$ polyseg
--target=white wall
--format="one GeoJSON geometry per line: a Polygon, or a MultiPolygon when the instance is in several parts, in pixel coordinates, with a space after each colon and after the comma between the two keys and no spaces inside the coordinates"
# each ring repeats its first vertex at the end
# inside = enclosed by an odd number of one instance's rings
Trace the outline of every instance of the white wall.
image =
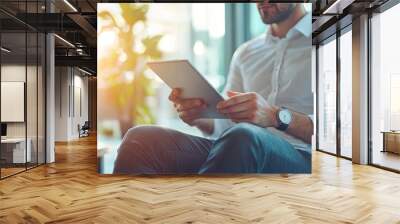
{"type": "Polygon", "coordinates": [[[56,67],[55,70],[55,141],[68,141],[68,120],[69,114],[68,109],[69,107],[68,102],[69,98],[68,94],[69,90],[68,91],[70,80],[69,82],[70,78],[68,74],[69,69],[66,67],[56,67]]]}
{"type": "MultiPolygon", "coordinates": [[[[25,82],[26,69],[25,65],[19,65],[15,64],[15,65],[10,64],[8,65],[2,65],[1,68],[1,81],[12,81],[25,82]]],[[[25,123],[23,122],[13,122],[7,124],[7,136],[10,137],[25,137],[25,123]]],[[[7,108],[1,108],[1,110],[7,110],[7,108]]],[[[29,71],[30,67],[28,67],[29,71]]]]}
{"type": "Polygon", "coordinates": [[[55,141],[68,141],[76,139],[79,137],[78,128],[78,124],[83,125],[88,119],[88,78],[77,69],[69,67],[56,67],[56,75],[55,108],[55,125],[56,129],[55,136],[55,141]],[[79,106],[81,106],[81,114],[79,106]]]}
{"type": "Polygon", "coordinates": [[[77,70],[75,70],[74,81],[73,86],[74,84],[74,90],[72,98],[75,99],[73,103],[71,101],[71,105],[74,103],[74,108],[72,108],[72,112],[74,112],[71,121],[71,130],[70,134],[73,138],[77,138],[79,137],[78,128],[78,124],[82,126],[86,120],[87,122],[88,120],[88,78],[80,75],[83,73],[79,73],[79,75],[75,75],[77,70]],[[80,100],[81,102],[78,101],[80,100]]]}
{"type": "MultiPolygon", "coordinates": [[[[24,102],[20,112],[25,113],[26,111],[26,119],[21,122],[7,122],[7,137],[12,138],[24,138],[26,135],[29,140],[30,146],[32,153],[32,161],[35,162],[37,157],[40,163],[45,163],[44,159],[45,141],[44,137],[45,133],[44,126],[45,126],[44,109],[45,92],[44,87],[44,74],[41,66],[38,67],[29,65],[25,67],[25,64],[3,64],[1,67],[1,82],[24,82],[26,85],[26,107],[24,102]]],[[[14,113],[6,110],[17,110],[10,107],[3,107],[0,109],[4,112],[14,113]]],[[[24,90],[20,90],[20,94],[24,94],[24,90]]],[[[2,95],[2,98],[7,96],[2,95]]]]}
{"type": "MultiPolygon", "coordinates": [[[[9,64],[7,65],[1,65],[1,81],[8,82],[6,81],[15,82],[13,81],[22,82],[26,82],[25,77],[27,70],[28,74],[36,73],[36,67],[30,66],[25,67],[25,65],[9,64]]],[[[7,137],[25,137],[25,130],[26,122],[7,122],[7,137]]],[[[27,91],[28,103],[33,102],[32,98],[36,98],[36,89],[27,89],[32,91],[27,91]]],[[[35,120],[36,124],[36,114],[28,113],[28,118],[27,116],[29,122],[35,120]]],[[[1,110],[7,110],[7,108],[1,108],[1,110]]],[[[32,126],[33,125],[29,125],[28,128],[32,126]]],[[[36,85],[36,83],[33,84],[36,85]]],[[[28,135],[29,138],[29,132],[28,135]]]]}

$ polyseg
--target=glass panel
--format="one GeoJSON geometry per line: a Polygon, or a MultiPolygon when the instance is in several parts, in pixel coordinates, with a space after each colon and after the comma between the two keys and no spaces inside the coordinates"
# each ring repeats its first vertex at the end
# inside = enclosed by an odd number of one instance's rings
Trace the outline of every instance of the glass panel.
{"type": "Polygon", "coordinates": [[[340,109],[341,131],[341,148],[341,155],[351,158],[352,156],[352,34],[351,30],[340,37],[340,66],[341,70],[340,75],[341,75],[340,82],[340,109]]]}
{"type": "Polygon", "coordinates": [[[27,78],[26,85],[27,91],[26,98],[27,108],[26,106],[27,114],[27,141],[28,145],[27,149],[31,151],[30,156],[31,157],[28,161],[28,168],[32,167],[37,165],[37,131],[38,133],[37,126],[37,102],[37,89],[37,81],[38,77],[37,76],[38,72],[37,68],[38,58],[37,56],[38,52],[37,45],[38,37],[36,32],[28,32],[27,35],[28,40],[27,41],[28,54],[27,57],[27,78]]]}
{"type": "Polygon", "coordinates": [[[1,34],[1,45],[3,50],[1,50],[2,57],[1,58],[1,121],[4,129],[2,134],[1,147],[2,168],[1,169],[2,177],[8,176],[16,173],[25,170],[26,160],[30,161],[30,151],[26,152],[26,136],[25,109],[26,69],[26,32],[9,32],[1,34]]]}
{"type": "Polygon", "coordinates": [[[371,131],[372,137],[372,163],[393,169],[400,170],[400,116],[398,95],[400,95],[400,64],[398,61],[398,52],[400,52],[400,43],[399,45],[400,34],[397,30],[392,28],[398,26],[397,24],[400,19],[400,5],[397,5],[392,8],[380,14],[375,15],[372,19],[372,55],[372,75],[371,86],[372,90],[371,99],[371,131]]]}
{"type": "Polygon", "coordinates": [[[38,84],[38,140],[37,144],[38,148],[38,164],[42,164],[45,163],[45,56],[46,58],[45,49],[45,35],[39,32],[38,39],[39,37],[38,48],[38,80],[37,78],[38,84]]]}
{"type": "MultiPolygon", "coordinates": [[[[38,55],[38,46],[39,44],[38,33],[34,30],[27,29],[27,76],[26,85],[27,91],[26,95],[27,125],[27,143],[28,145],[27,150],[31,151],[30,156],[30,160],[27,164],[27,167],[30,168],[38,165],[38,160],[38,96],[38,64],[39,60],[38,55]]],[[[27,6],[26,13],[39,13],[39,5],[37,1],[33,1],[31,2],[27,2],[27,6]]],[[[39,17],[35,16],[30,20],[37,20],[39,17]]],[[[36,23],[38,21],[31,21],[36,23]]]]}
{"type": "Polygon", "coordinates": [[[318,76],[318,113],[319,122],[318,145],[319,149],[327,152],[336,153],[336,40],[332,40],[332,41],[320,46],[318,50],[318,61],[319,67],[318,76]]]}
{"type": "Polygon", "coordinates": [[[192,39],[190,40],[192,47],[191,53],[192,61],[200,72],[205,75],[212,85],[217,89],[222,89],[225,80],[226,68],[224,67],[223,54],[225,51],[224,41],[225,35],[225,6],[222,2],[217,4],[191,4],[189,10],[191,10],[191,23],[189,28],[192,30],[193,34],[192,39]]]}
{"type": "MultiPolygon", "coordinates": [[[[33,167],[45,161],[44,143],[45,113],[44,107],[45,91],[44,79],[45,51],[45,35],[31,29],[23,23],[5,15],[0,13],[0,19],[8,21],[1,23],[1,68],[2,106],[0,107],[2,114],[2,142],[0,149],[0,156],[1,178],[24,170],[28,167],[33,167]]],[[[24,13],[43,13],[45,9],[45,1],[1,1],[0,6],[13,14],[24,17],[24,13]]]]}

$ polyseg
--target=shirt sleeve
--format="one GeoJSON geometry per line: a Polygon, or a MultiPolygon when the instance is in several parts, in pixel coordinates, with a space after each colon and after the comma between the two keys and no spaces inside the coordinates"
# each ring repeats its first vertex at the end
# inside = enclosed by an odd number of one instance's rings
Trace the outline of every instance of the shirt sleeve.
{"type": "MultiPolygon", "coordinates": [[[[243,80],[241,72],[240,64],[239,60],[240,52],[240,47],[235,53],[232,58],[226,84],[224,89],[222,93],[223,96],[226,97],[229,90],[233,91],[242,92],[244,91],[243,84],[243,80]]],[[[233,126],[235,123],[228,119],[214,119],[214,130],[212,134],[209,136],[212,138],[217,138],[227,129],[233,126]]]]}

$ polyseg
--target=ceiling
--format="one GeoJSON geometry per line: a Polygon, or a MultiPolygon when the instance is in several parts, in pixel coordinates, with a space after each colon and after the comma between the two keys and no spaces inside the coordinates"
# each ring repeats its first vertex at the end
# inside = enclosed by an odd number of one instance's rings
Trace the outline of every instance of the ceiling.
{"type": "MultiPolygon", "coordinates": [[[[119,1],[107,0],[47,0],[47,6],[45,0],[0,0],[0,21],[4,39],[2,43],[4,47],[8,43],[8,48],[13,48],[14,56],[22,55],[26,54],[25,49],[25,38],[21,38],[21,31],[25,31],[54,32],[59,36],[55,40],[56,65],[72,65],[81,67],[96,74],[96,48],[97,20],[96,3],[117,2],[119,1]]],[[[299,2],[313,2],[313,43],[315,44],[336,32],[337,27],[345,26],[351,23],[352,17],[368,10],[373,10],[389,0],[307,0],[303,1],[299,0],[299,2]]],[[[34,53],[35,49],[34,43],[29,43],[27,51],[29,59],[29,53],[34,53]]]]}
{"type": "Polygon", "coordinates": [[[45,0],[0,0],[0,19],[2,34],[2,45],[13,50],[6,55],[8,59],[13,61],[24,60],[26,55],[28,59],[33,58],[37,50],[30,39],[38,33],[49,32],[53,32],[58,35],[55,38],[55,44],[56,66],[70,65],[80,67],[93,74],[96,74],[96,44],[97,25],[96,12],[96,4],[101,1],[89,0],[47,0],[47,6],[45,0]],[[25,36],[27,37],[27,46],[25,42],[25,36]],[[34,35],[29,34],[30,31],[36,34],[34,35]],[[28,35],[24,34],[27,29],[28,35]]]}
{"type": "Polygon", "coordinates": [[[315,0],[311,2],[313,2],[313,22],[312,26],[313,34],[313,44],[317,44],[331,36],[337,32],[335,31],[342,29],[347,26],[351,24],[353,17],[356,17],[363,13],[375,11],[386,3],[391,0],[319,0],[321,1],[315,0]]]}

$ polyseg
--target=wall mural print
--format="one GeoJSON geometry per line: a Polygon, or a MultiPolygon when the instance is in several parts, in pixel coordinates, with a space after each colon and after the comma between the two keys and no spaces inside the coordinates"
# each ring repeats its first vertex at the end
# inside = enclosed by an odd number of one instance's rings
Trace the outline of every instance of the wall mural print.
{"type": "Polygon", "coordinates": [[[270,3],[266,1],[257,3],[182,3],[168,4],[146,3],[98,3],[98,171],[102,174],[219,174],[266,173],[311,173],[311,141],[313,133],[314,108],[312,88],[311,59],[312,52],[311,3],[270,3]]]}

